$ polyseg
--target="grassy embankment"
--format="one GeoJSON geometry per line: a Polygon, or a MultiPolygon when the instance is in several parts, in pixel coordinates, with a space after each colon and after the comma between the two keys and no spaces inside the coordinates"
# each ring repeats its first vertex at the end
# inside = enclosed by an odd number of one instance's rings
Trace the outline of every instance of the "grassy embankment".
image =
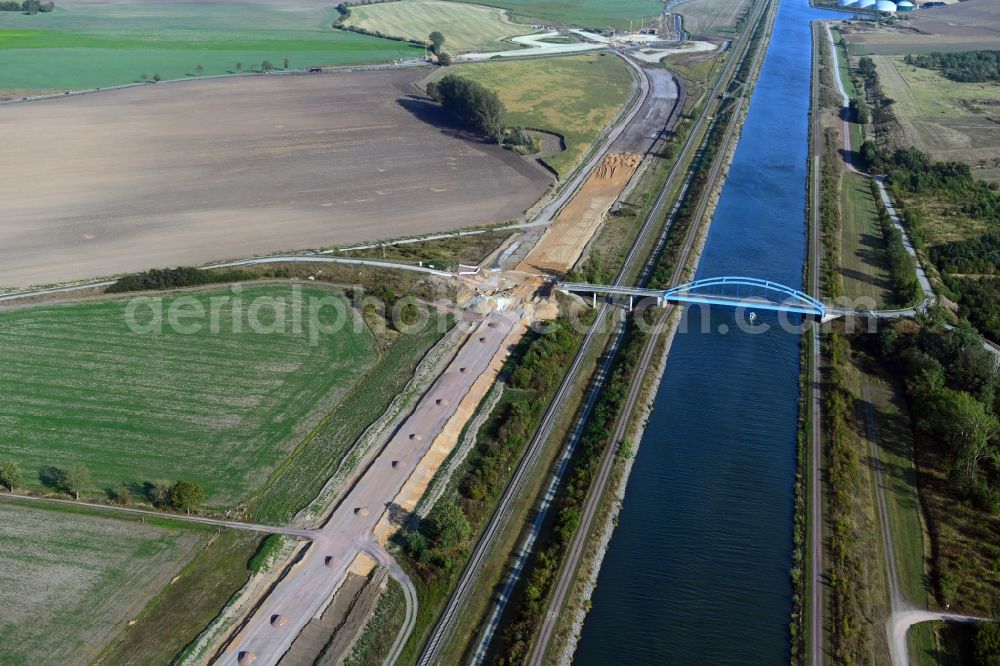
{"type": "Polygon", "coordinates": [[[354,6],[350,8],[350,17],[343,21],[344,27],[356,27],[371,33],[396,36],[410,41],[423,43],[431,32],[439,31],[447,38],[442,50],[451,53],[459,53],[471,51],[499,51],[518,48],[516,44],[506,41],[511,37],[531,33],[532,29],[527,25],[513,24],[507,17],[506,11],[492,7],[435,0],[403,0],[394,2],[354,6]]]}
{"type": "Polygon", "coordinates": [[[467,64],[456,69],[460,75],[483,84],[496,92],[507,108],[508,124],[547,131],[564,137],[565,150],[542,161],[561,177],[567,176],[590,149],[600,133],[617,115],[630,98],[633,85],[633,71],[619,58],[605,54],[588,55],[516,61],[467,64]]]}
{"type": "MultiPolygon", "coordinates": [[[[8,425],[0,439],[0,459],[18,461],[25,471],[25,484],[37,491],[48,491],[46,469],[82,463],[90,469],[93,481],[90,491],[125,487],[134,498],[145,495],[145,484],[160,479],[188,479],[203,486],[209,504],[219,506],[239,501],[260,485],[325,413],[335,406],[376,363],[373,338],[368,328],[347,325],[335,336],[324,336],[311,345],[304,311],[302,331],[293,333],[290,313],[283,326],[287,333],[254,333],[253,320],[267,326],[277,322],[273,306],[250,310],[257,299],[283,299],[291,312],[293,292],[288,286],[254,286],[241,289],[243,311],[236,315],[233,291],[203,291],[163,296],[163,332],[134,333],[127,323],[130,300],[118,299],[16,310],[0,314],[6,342],[0,356],[5,375],[6,399],[0,407],[0,416],[8,425]],[[183,316],[203,307],[202,330],[188,334],[168,324],[168,309],[186,301],[180,320],[183,325],[198,321],[183,316]],[[213,298],[230,297],[218,309],[216,333],[208,320],[213,298]]],[[[301,288],[301,298],[343,298],[309,285],[301,288]]],[[[134,310],[134,322],[143,326],[152,320],[151,308],[142,306],[134,310]]],[[[327,306],[321,320],[330,324],[337,313],[327,306]]]]}
{"type": "MultiPolygon", "coordinates": [[[[213,530],[164,519],[131,517],[112,517],[93,511],[82,511],[71,508],[6,501],[0,504],[0,561],[0,601],[5,609],[0,624],[0,642],[4,647],[4,664],[43,664],[90,663],[106,643],[122,630],[205,544],[213,530]]],[[[165,633],[175,637],[186,620],[178,617],[167,624],[165,633]]],[[[191,599],[191,609],[198,609],[200,599],[191,599]]]]}
{"type": "Polygon", "coordinates": [[[253,533],[228,530],[213,537],[210,543],[178,574],[179,578],[160,592],[137,618],[136,624],[131,626],[103,651],[99,662],[110,666],[137,664],[168,663],[199,635],[209,624],[237,590],[243,586],[251,574],[248,564],[261,543],[261,536],[253,533]]]}
{"type": "Polygon", "coordinates": [[[287,57],[291,67],[385,61],[422,56],[421,47],[333,29],[332,24],[338,15],[333,5],[301,8],[281,3],[230,3],[224,4],[149,2],[57,4],[55,12],[30,16],[15,12],[0,12],[0,90],[74,89],[109,86],[142,81],[143,72],[149,81],[157,73],[165,80],[197,76],[200,64],[202,76],[236,72],[238,62],[244,72],[266,60],[281,69],[287,57]]]}
{"type": "MultiPolygon", "coordinates": [[[[824,335],[823,400],[827,478],[825,513],[829,521],[829,546],[826,559],[829,576],[829,648],[837,661],[863,660],[875,654],[888,658],[886,641],[877,618],[888,616],[883,544],[875,485],[884,483],[890,532],[903,592],[916,605],[927,599],[923,584],[924,541],[917,500],[910,433],[902,397],[888,374],[852,344],[854,340],[837,327],[824,335]],[[878,474],[879,462],[888,473],[878,474]]],[[[821,290],[828,296],[867,296],[882,305],[894,299],[886,266],[885,245],[877,220],[877,209],[867,179],[843,170],[839,115],[840,99],[830,72],[824,33],[813,42],[823,46],[819,52],[820,74],[813,103],[822,105],[814,117],[813,140],[820,157],[819,193],[823,264],[821,290]]]]}
{"type": "Polygon", "coordinates": [[[387,585],[379,599],[375,609],[351,652],[343,662],[344,666],[380,666],[389,652],[402,625],[405,614],[405,600],[402,587],[391,576],[387,581],[387,585]]]}
{"type": "Polygon", "coordinates": [[[442,238],[429,241],[401,244],[389,244],[378,247],[353,250],[343,250],[338,253],[350,257],[379,259],[412,264],[432,265],[438,268],[456,266],[460,263],[467,265],[477,265],[514,233],[513,231],[488,230],[482,233],[442,238]]]}

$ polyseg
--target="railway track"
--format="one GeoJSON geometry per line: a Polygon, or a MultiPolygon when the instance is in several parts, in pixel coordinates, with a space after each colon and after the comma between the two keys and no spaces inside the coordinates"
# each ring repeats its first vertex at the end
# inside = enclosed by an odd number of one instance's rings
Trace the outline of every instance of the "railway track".
{"type": "MultiPolygon", "coordinates": [[[[618,443],[624,439],[631,422],[630,416],[636,409],[641,398],[646,375],[653,361],[658,341],[666,329],[668,321],[676,306],[668,306],[657,320],[644,346],[640,360],[607,447],[581,513],[581,521],[564,561],[560,574],[528,662],[532,666],[542,666],[562,610],[577,575],[577,571],[613,470],[618,443]]],[[[697,238],[700,225],[709,205],[713,188],[709,187],[702,193],[693,218],[695,222],[689,228],[672,273],[669,286],[675,286],[681,282],[697,238]]],[[[724,155],[720,154],[713,165],[708,182],[717,184],[725,162],[724,155]]],[[[672,225],[680,203],[686,197],[690,182],[690,174],[671,214],[667,229],[672,225]]],[[[729,147],[734,132],[739,123],[734,120],[728,126],[721,145],[729,147]]],[[[648,280],[648,272],[655,262],[649,261],[640,280],[640,286],[648,280]]],[[[752,71],[756,71],[765,48],[758,48],[752,71]]],[[[745,99],[739,99],[732,118],[737,118],[745,99]]],[[[666,229],[661,238],[666,241],[666,229]]],[[[658,257],[659,251],[651,256],[658,257]]]]}
{"type": "MultiPolygon", "coordinates": [[[[558,415],[562,413],[565,400],[578,381],[583,360],[590,355],[599,330],[614,307],[605,302],[599,308],[592,327],[585,338],[571,366],[544,416],[540,425],[485,531],[477,542],[455,590],[425,646],[418,662],[421,666],[428,666],[438,663],[441,650],[452,631],[459,612],[464,606],[496,538],[509,523],[511,507],[522,491],[555,424],[558,415]]],[[[700,116],[688,137],[681,154],[671,169],[661,190],[626,258],[615,280],[614,285],[624,285],[646,246],[672,190],[686,164],[695,164],[690,159],[706,122],[716,123],[705,113],[700,116]]],[[[671,220],[675,217],[693,176],[691,170],[687,175],[679,197],[674,205],[652,252],[640,271],[639,284],[647,281],[667,240],[671,220]]],[[[708,99],[716,99],[729,83],[744,56],[753,33],[748,31],[742,35],[734,52],[744,55],[728,60],[708,99]]],[[[686,265],[697,234],[698,225],[694,224],[689,231],[675,268],[674,281],[681,275],[681,267],[686,265]]],[[[581,419],[586,419],[601,387],[596,381],[589,389],[581,419]]],[[[760,2],[750,25],[756,25],[769,3],[760,2]]],[[[619,326],[610,343],[612,349],[617,349],[625,330],[619,326]]],[[[705,197],[699,206],[695,220],[704,215],[709,200],[705,197]]],[[[717,179],[723,161],[718,159],[712,170],[712,182],[717,179]]],[[[728,127],[725,143],[730,141],[735,122],[728,127]]],[[[644,353],[644,367],[648,366],[652,352],[644,353]]],[[[695,160],[700,159],[702,153],[700,148],[694,155],[695,160]]],[[[758,49],[757,62],[766,49],[758,49]]],[[[494,608],[490,618],[499,617],[494,608]]],[[[576,444],[570,440],[566,448],[576,444]]]]}

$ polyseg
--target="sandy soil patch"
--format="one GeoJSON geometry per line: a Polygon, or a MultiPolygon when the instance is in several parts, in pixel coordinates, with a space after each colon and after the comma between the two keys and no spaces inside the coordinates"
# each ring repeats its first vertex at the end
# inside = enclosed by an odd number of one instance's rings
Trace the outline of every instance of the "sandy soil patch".
{"type": "Polygon", "coordinates": [[[550,175],[506,150],[470,139],[447,122],[437,106],[413,97],[411,83],[418,71],[382,71],[303,76],[270,76],[192,81],[0,107],[0,126],[6,139],[0,167],[7,176],[0,182],[0,288],[74,280],[169,265],[205,263],[212,260],[434,232],[516,218],[537,200],[550,182],[550,175]]]}
{"type": "MultiPolygon", "coordinates": [[[[435,475],[457,444],[465,426],[474,415],[478,406],[493,385],[510,353],[527,330],[528,321],[523,318],[515,324],[486,368],[462,399],[454,413],[398,493],[393,504],[408,514],[412,513],[435,475]]],[[[386,510],[373,531],[380,543],[385,544],[400,527],[399,517],[386,510]]],[[[479,344],[475,333],[466,344],[473,345],[479,344]]]]}
{"type": "Polygon", "coordinates": [[[608,211],[642,161],[639,155],[624,153],[608,155],[589,178],[581,189],[563,209],[536,245],[517,269],[525,272],[564,275],[575,265],[587,244],[596,232],[608,211]]]}

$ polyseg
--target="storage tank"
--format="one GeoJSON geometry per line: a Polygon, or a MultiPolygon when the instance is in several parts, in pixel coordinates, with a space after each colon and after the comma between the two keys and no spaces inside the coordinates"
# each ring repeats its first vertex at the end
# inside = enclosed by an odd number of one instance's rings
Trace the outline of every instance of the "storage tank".
{"type": "Polygon", "coordinates": [[[913,3],[908,0],[903,0],[897,4],[898,11],[903,12],[910,12],[914,11],[915,7],[913,3]]]}
{"type": "Polygon", "coordinates": [[[872,9],[876,4],[876,0],[858,0],[860,1],[854,6],[859,9],[872,9]]]}
{"type": "Polygon", "coordinates": [[[890,0],[878,0],[875,5],[874,10],[885,13],[894,13],[897,11],[897,7],[895,3],[890,0]]]}
{"type": "Polygon", "coordinates": [[[859,0],[838,0],[838,7],[852,8],[857,5],[859,0]]]}

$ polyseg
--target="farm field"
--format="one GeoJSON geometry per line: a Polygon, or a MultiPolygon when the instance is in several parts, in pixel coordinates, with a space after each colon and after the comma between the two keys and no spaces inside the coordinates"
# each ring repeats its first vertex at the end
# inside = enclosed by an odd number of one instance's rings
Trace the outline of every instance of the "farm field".
{"type": "Polygon", "coordinates": [[[398,36],[413,41],[424,41],[432,31],[440,31],[446,38],[443,50],[452,53],[471,51],[492,51],[517,48],[514,44],[503,40],[532,32],[529,26],[512,23],[503,9],[439,0],[401,0],[401,1],[351,7],[351,16],[344,24],[388,35],[398,36]]]}
{"type": "Polygon", "coordinates": [[[13,666],[39,666],[90,663],[107,643],[125,628],[127,622],[140,613],[152,597],[161,591],[207,541],[211,532],[203,529],[188,529],[167,521],[121,520],[82,513],[38,508],[6,501],[0,504],[0,603],[4,609],[0,622],[0,643],[3,647],[3,663],[13,666]]]}
{"type": "Polygon", "coordinates": [[[716,37],[731,37],[738,32],[738,20],[749,8],[750,0],[690,0],[676,7],[676,13],[683,16],[685,30],[694,35],[716,37]]]}
{"type": "Polygon", "coordinates": [[[993,119],[1000,108],[1000,84],[992,82],[980,83],[961,83],[950,80],[935,70],[907,65],[901,56],[875,56],[879,80],[887,96],[895,101],[893,109],[909,142],[939,160],[955,160],[992,165],[994,160],[1000,156],[1000,134],[993,119]]]}
{"type": "Polygon", "coordinates": [[[552,179],[541,167],[495,145],[488,145],[454,127],[437,105],[414,98],[411,84],[421,71],[385,71],[218,79],[156,85],[0,107],[0,122],[20,128],[7,138],[0,165],[9,174],[0,184],[0,288],[44,284],[145,270],[157,266],[188,265],[290,250],[333,246],[515,220],[541,196],[552,179]]]}
{"type": "MultiPolygon", "coordinates": [[[[375,362],[372,335],[366,327],[345,326],[337,335],[320,335],[316,345],[310,344],[308,298],[321,297],[342,298],[320,288],[302,287],[301,295],[306,304],[300,333],[293,330],[292,286],[241,286],[239,318],[233,300],[213,306],[212,296],[235,296],[229,289],[163,297],[163,333],[134,334],[126,323],[127,298],[0,312],[4,341],[0,354],[5,399],[0,405],[0,459],[20,462],[28,486],[44,491],[41,469],[83,463],[92,471],[92,493],[125,485],[133,496],[142,496],[147,481],[186,479],[202,484],[208,504],[221,505],[237,501],[259,486],[296,445],[375,362]],[[168,307],[180,308],[182,325],[192,322],[183,315],[201,306],[206,314],[204,330],[185,335],[168,325],[168,307]],[[253,332],[253,323],[275,324],[275,309],[258,298],[283,299],[287,306],[282,333],[253,332]],[[206,323],[214,306],[218,314],[217,333],[206,323]],[[182,297],[189,305],[174,305],[182,297]],[[234,321],[243,329],[234,333],[234,321]]],[[[135,309],[135,321],[141,325],[151,322],[150,307],[135,309]]],[[[328,324],[337,317],[334,307],[325,306],[319,319],[328,324]]]]}
{"type": "Polygon", "coordinates": [[[663,10],[663,4],[657,0],[620,0],[612,3],[600,0],[471,0],[476,4],[481,4],[504,8],[511,11],[511,18],[520,23],[540,23],[572,25],[597,29],[605,29],[611,27],[618,29],[627,29],[632,24],[637,28],[640,21],[658,17],[663,10]]]}
{"type": "Polygon", "coordinates": [[[947,6],[921,10],[891,27],[875,27],[857,21],[845,37],[852,55],[865,54],[887,54],[928,53],[936,51],[949,51],[991,49],[1000,48],[1000,3],[995,0],[978,0],[972,3],[960,2],[947,6]]]}
{"type": "Polygon", "coordinates": [[[55,12],[30,16],[15,12],[0,12],[0,89],[78,89],[109,86],[141,81],[141,74],[158,74],[165,80],[198,76],[197,65],[202,65],[202,75],[217,75],[235,71],[238,62],[244,71],[267,60],[280,69],[287,57],[291,67],[385,61],[422,56],[422,50],[411,45],[332,29],[332,24],[338,15],[333,5],[310,4],[300,7],[278,1],[222,3],[171,2],[164,0],[128,0],[117,2],[91,2],[87,0],[68,0],[58,3],[55,12]]]}
{"type": "Polygon", "coordinates": [[[507,106],[509,123],[556,133],[564,138],[565,150],[544,160],[561,178],[567,175],[591,147],[601,130],[611,122],[631,97],[634,78],[629,67],[619,58],[603,54],[586,55],[536,60],[479,63],[462,65],[458,71],[463,76],[477,81],[495,90],[507,106]]]}

